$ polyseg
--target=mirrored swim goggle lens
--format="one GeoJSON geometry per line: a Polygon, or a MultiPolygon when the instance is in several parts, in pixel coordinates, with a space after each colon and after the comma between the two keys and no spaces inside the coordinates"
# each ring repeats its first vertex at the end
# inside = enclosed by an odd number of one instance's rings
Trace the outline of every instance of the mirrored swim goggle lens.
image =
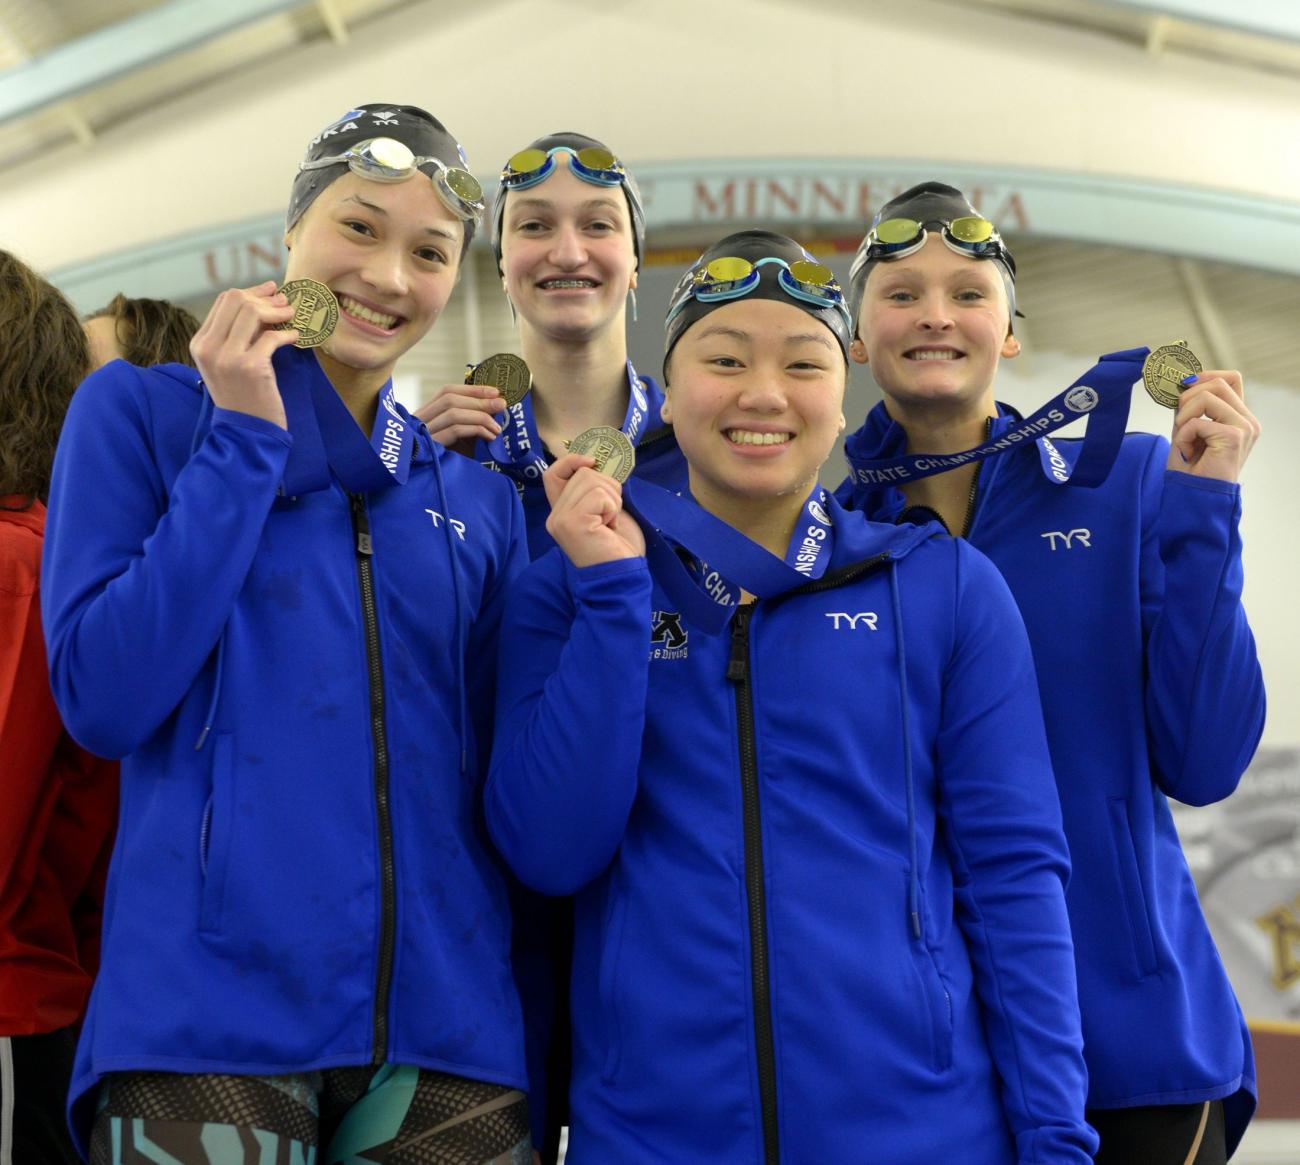
{"type": "MultiPolygon", "coordinates": [[[[741,257],[727,256],[712,260],[692,276],[696,297],[706,302],[743,294],[752,288],[759,278],[758,267],[767,262],[781,262],[777,260],[761,260],[757,265],[741,257]]],[[[806,259],[783,265],[779,278],[787,291],[794,295],[813,298],[818,302],[836,304],[842,300],[842,292],[831,269],[813,260],[806,259]]]]}
{"type": "Polygon", "coordinates": [[[421,164],[432,162],[439,168],[432,180],[443,202],[462,219],[474,218],[484,207],[482,187],[474,175],[462,167],[448,167],[437,158],[417,158],[407,145],[393,138],[377,138],[358,143],[342,154],[300,164],[300,170],[317,169],[345,161],[351,171],[370,180],[384,182],[399,182],[410,178],[418,171],[421,164]]]}
{"type": "Polygon", "coordinates": [[[720,257],[714,259],[693,274],[692,281],[695,286],[695,297],[706,302],[744,293],[757,283],[759,276],[757,268],[747,260],[737,257],[720,257]]]}
{"type": "Polygon", "coordinates": [[[556,151],[568,152],[571,157],[570,166],[580,178],[605,185],[617,185],[623,181],[623,168],[611,152],[601,147],[587,147],[577,150],[566,147],[557,147],[550,151],[532,147],[518,152],[509,159],[501,176],[502,184],[508,187],[527,187],[543,180],[553,171],[555,164],[553,156],[556,151]]]}
{"type": "Polygon", "coordinates": [[[832,271],[824,265],[811,260],[799,260],[781,272],[780,278],[789,291],[791,282],[797,284],[800,290],[822,301],[833,304],[841,303],[843,299],[842,291],[832,271]]]}
{"type": "MultiPolygon", "coordinates": [[[[965,216],[944,224],[944,234],[950,241],[973,248],[992,241],[997,234],[991,221],[978,216],[965,216]]],[[[918,221],[905,218],[892,218],[879,223],[872,232],[878,244],[889,249],[909,245],[923,238],[926,226],[918,221]]]]}
{"type": "Polygon", "coordinates": [[[468,204],[479,206],[483,205],[483,189],[476,177],[465,169],[457,167],[441,170],[438,176],[455,197],[468,204]]]}
{"type": "Polygon", "coordinates": [[[349,168],[354,172],[367,177],[375,177],[380,179],[403,180],[410,177],[415,169],[414,154],[405,144],[390,138],[380,138],[358,144],[347,155],[349,168]]]}

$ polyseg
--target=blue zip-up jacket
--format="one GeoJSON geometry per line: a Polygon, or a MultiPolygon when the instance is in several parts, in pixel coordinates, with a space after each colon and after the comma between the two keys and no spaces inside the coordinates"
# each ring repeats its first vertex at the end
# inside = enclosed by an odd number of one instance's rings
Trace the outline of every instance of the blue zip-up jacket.
{"type": "Polygon", "coordinates": [[[1088,1163],[1097,1140],[1083,1118],[1085,1079],[1063,884],[1069,865],[1024,630],[997,571],[966,545],[926,529],[874,525],[830,502],[834,552],[823,579],[739,610],[725,630],[711,636],[682,620],[639,559],[574,569],[558,550],[530,566],[511,595],[502,628],[497,733],[485,802],[490,831],[521,880],[547,893],[576,892],[570,1165],[888,1161],[890,1165],[1088,1163]]]}
{"type": "MultiPolygon", "coordinates": [[[[1235,1148],[1255,1106],[1255,1079],[1249,1034],[1198,904],[1165,797],[1200,806],[1229,796],[1249,762],[1263,730],[1265,696],[1253,638],[1241,608],[1240,486],[1165,470],[1169,444],[1155,435],[1130,433],[1106,482],[1096,489],[1061,487],[1046,481],[1033,445],[983,462],[967,537],[1000,569],[1021,609],[1032,645],[1073,868],[1069,892],[1092,1107],[1105,1108],[1224,1100],[1229,1150],[1235,1148]]],[[[848,444],[859,458],[905,453],[906,435],[879,404],[848,444]]],[[[838,495],[877,520],[895,520],[904,508],[902,492],[893,487],[855,492],[847,480],[838,495]]],[[[1017,415],[1002,405],[991,434],[1008,429],[1017,415]]]]}
{"type": "Polygon", "coordinates": [[[502,598],[526,555],[520,510],[511,485],[430,441],[421,425],[407,483],[349,499],[339,482],[295,498],[277,495],[293,438],[268,421],[210,406],[195,372],[178,364],[143,370],[117,361],[90,376],[74,396],[56,455],[43,580],[52,685],[69,731],[94,752],[122,760],[121,821],[108,884],[102,961],[79,1046],[73,1083],[74,1123],[84,1137],[102,1074],[128,1070],[269,1074],[385,1061],[416,1065],[523,1088],[525,1083],[519,1004],[511,978],[506,880],[483,830],[480,802],[502,598]]]}

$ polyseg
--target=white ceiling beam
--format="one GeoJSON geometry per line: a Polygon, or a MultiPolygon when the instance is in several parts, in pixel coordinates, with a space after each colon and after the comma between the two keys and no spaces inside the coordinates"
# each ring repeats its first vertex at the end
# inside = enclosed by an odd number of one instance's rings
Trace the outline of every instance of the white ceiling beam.
{"type": "Polygon", "coordinates": [[[220,5],[207,0],[170,0],[160,6],[56,47],[47,53],[0,72],[0,124],[58,104],[123,75],[171,57],[221,35],[301,5],[305,0],[224,0],[220,5]]]}
{"type": "Polygon", "coordinates": [[[331,37],[336,44],[343,45],[347,43],[349,36],[346,21],[339,10],[335,0],[316,0],[316,6],[331,37]]]}
{"type": "Polygon", "coordinates": [[[1214,301],[1200,264],[1193,259],[1179,258],[1176,265],[1181,283],[1208,345],[1209,368],[1231,369],[1242,367],[1238,351],[1230,331],[1214,301]]]}
{"type": "Polygon", "coordinates": [[[1151,18],[1147,26],[1146,49],[1151,56],[1159,55],[1165,48],[1169,35],[1175,27],[1175,22],[1165,15],[1158,15],[1151,18]]]}

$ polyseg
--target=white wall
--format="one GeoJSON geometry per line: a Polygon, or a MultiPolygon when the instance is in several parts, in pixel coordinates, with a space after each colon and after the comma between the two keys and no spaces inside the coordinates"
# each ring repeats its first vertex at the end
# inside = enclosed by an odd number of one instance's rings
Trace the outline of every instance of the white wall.
{"type": "Polygon", "coordinates": [[[822,0],[815,5],[789,0],[481,0],[474,5],[425,0],[362,25],[345,47],[326,42],[277,57],[110,129],[89,147],[70,145],[0,174],[0,241],[46,270],[190,230],[280,209],[303,146],[324,123],[357,101],[394,100],[424,105],[448,122],[484,174],[532,137],[559,128],[579,128],[605,138],[630,160],[742,157],[873,156],[1053,168],[1292,197],[1300,185],[1300,80],[1179,55],[1152,57],[1122,40],[933,0],[822,0]]]}

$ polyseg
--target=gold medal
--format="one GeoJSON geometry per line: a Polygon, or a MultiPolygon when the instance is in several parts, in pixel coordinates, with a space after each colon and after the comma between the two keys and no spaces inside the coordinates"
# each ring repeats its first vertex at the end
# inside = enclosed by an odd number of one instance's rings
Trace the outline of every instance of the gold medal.
{"type": "Polygon", "coordinates": [[[488,357],[473,367],[467,379],[467,383],[496,387],[509,408],[520,402],[532,387],[531,373],[525,361],[513,353],[499,353],[488,357]]]}
{"type": "Polygon", "coordinates": [[[566,448],[571,452],[595,458],[597,471],[610,476],[621,483],[627,480],[635,464],[635,451],[628,437],[619,429],[602,425],[587,429],[566,443],[566,448]]]}
{"type": "Polygon", "coordinates": [[[1157,403],[1167,408],[1176,409],[1184,386],[1182,382],[1187,376],[1200,373],[1203,369],[1201,362],[1187,346],[1187,341],[1176,341],[1151,351],[1143,364],[1142,377],[1146,390],[1157,403]]]}
{"type": "Polygon", "coordinates": [[[276,326],[276,330],[298,329],[300,335],[294,346],[301,348],[312,348],[322,344],[331,337],[337,325],[339,314],[339,308],[336,298],[327,286],[312,279],[300,279],[286,282],[278,291],[285,295],[294,311],[292,319],[276,326]]]}

